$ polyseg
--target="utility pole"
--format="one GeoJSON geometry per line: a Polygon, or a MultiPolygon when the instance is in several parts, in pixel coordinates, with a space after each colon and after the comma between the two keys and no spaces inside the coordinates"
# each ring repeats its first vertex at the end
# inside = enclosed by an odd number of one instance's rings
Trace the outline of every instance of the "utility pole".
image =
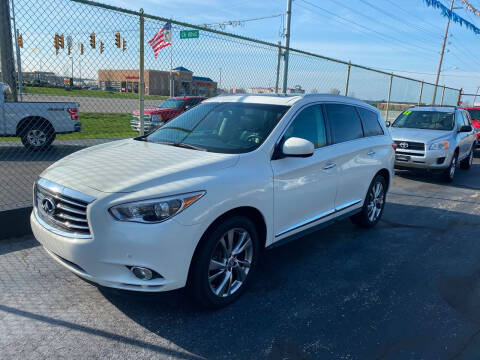
{"type": "Polygon", "coordinates": [[[281,44],[280,40],[278,43],[278,52],[277,59],[276,74],[275,91],[276,95],[278,93],[279,83],[279,79],[280,73],[279,75],[280,69],[280,65],[282,53],[281,44]]]}
{"type": "Polygon", "coordinates": [[[283,79],[283,83],[282,92],[285,93],[287,92],[288,69],[289,52],[290,40],[290,34],[291,14],[291,10],[292,0],[287,0],[286,19],[286,30],[285,35],[286,43],[286,48],[284,52],[284,58],[283,79]]]}
{"type": "Polygon", "coordinates": [[[20,47],[18,42],[19,40],[20,32],[16,27],[16,17],[15,12],[14,1],[12,0],[12,11],[13,19],[12,17],[13,28],[15,35],[16,58],[17,62],[17,76],[19,92],[20,101],[22,101],[23,87],[22,71],[21,64],[21,56],[20,47]]]}
{"type": "Polygon", "coordinates": [[[10,19],[9,0],[0,0],[0,56],[2,80],[10,86],[14,101],[18,101],[14,59],[13,52],[11,25],[10,19]]]}
{"type": "MultiPolygon", "coordinates": [[[[449,27],[450,23],[450,18],[448,18],[442,45],[442,49],[440,54],[440,58],[437,72],[434,90],[433,95],[432,103],[434,106],[436,97],[439,80],[442,66],[445,49],[446,43],[448,36],[449,27]]],[[[450,12],[451,10],[452,12],[454,4],[454,0],[451,0],[450,12]]]]}
{"type": "Polygon", "coordinates": [[[472,106],[475,106],[476,98],[477,98],[480,87],[480,86],[478,87],[477,87],[475,95],[473,101],[472,106]]]}

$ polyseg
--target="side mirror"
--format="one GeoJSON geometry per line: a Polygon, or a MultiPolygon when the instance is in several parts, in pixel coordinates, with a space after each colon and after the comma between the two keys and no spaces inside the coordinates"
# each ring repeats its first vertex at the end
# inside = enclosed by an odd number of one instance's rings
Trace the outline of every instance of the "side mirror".
{"type": "Polygon", "coordinates": [[[306,139],[294,137],[290,137],[292,138],[287,139],[283,145],[282,150],[283,154],[287,157],[308,157],[313,155],[314,151],[314,144],[306,139]]]}
{"type": "Polygon", "coordinates": [[[184,111],[186,111],[190,109],[192,107],[190,105],[186,105],[184,108],[184,111]]]}
{"type": "Polygon", "coordinates": [[[459,132],[470,132],[472,131],[472,127],[469,125],[464,125],[460,128],[459,132]]]}
{"type": "Polygon", "coordinates": [[[391,126],[391,122],[390,121],[386,121],[385,123],[387,127],[390,127],[391,126]]]}

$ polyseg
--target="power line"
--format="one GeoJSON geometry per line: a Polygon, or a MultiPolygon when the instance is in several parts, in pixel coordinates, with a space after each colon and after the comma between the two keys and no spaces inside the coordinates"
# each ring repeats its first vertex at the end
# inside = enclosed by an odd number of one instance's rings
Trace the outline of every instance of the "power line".
{"type": "MultiPolygon", "coordinates": [[[[429,51],[422,49],[417,46],[409,44],[394,37],[386,35],[378,31],[369,28],[354,21],[350,19],[347,19],[321,7],[306,0],[299,0],[311,6],[321,10],[329,14],[330,15],[340,19],[345,23],[349,25],[353,24],[354,25],[363,29],[369,32],[375,33],[378,37],[379,36],[385,40],[394,40],[400,43],[398,46],[402,47],[410,52],[414,49],[417,53],[421,52],[425,53],[429,51]],[[406,45],[402,44],[406,43],[406,45]]],[[[310,9],[306,8],[308,11],[314,11],[310,9]]],[[[297,5],[301,5],[298,2],[297,5]]],[[[429,53],[428,56],[432,56],[429,53]]],[[[433,52],[435,51],[430,51],[433,52]]]]}
{"type": "Polygon", "coordinates": [[[238,26],[242,24],[243,23],[262,20],[279,17],[285,15],[282,13],[278,14],[261,17],[253,18],[238,20],[231,20],[219,23],[203,24],[203,27],[218,27],[222,29],[223,29],[227,26],[238,26]]]}

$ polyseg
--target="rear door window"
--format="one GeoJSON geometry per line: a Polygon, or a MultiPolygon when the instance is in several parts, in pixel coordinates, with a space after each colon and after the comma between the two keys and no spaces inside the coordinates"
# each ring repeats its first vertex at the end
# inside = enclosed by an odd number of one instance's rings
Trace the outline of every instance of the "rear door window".
{"type": "Polygon", "coordinates": [[[373,136],[384,135],[383,130],[379,123],[379,119],[377,113],[366,109],[365,108],[357,107],[362,123],[364,132],[364,136],[373,136]]]}
{"type": "Polygon", "coordinates": [[[332,132],[334,144],[354,140],[363,137],[363,133],[361,121],[354,107],[350,105],[340,104],[324,104],[332,132]]]}

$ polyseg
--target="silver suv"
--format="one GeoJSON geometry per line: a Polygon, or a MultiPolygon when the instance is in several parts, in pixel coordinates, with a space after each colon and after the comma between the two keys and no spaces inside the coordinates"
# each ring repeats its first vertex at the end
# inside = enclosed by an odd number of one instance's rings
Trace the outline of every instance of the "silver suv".
{"type": "Polygon", "coordinates": [[[453,180],[458,163],[462,169],[470,169],[472,162],[476,139],[470,116],[465,110],[455,107],[432,106],[430,107],[414,107],[402,112],[391,125],[387,122],[392,138],[397,146],[395,161],[395,167],[402,169],[414,169],[439,170],[445,181],[449,182],[453,180]]]}

